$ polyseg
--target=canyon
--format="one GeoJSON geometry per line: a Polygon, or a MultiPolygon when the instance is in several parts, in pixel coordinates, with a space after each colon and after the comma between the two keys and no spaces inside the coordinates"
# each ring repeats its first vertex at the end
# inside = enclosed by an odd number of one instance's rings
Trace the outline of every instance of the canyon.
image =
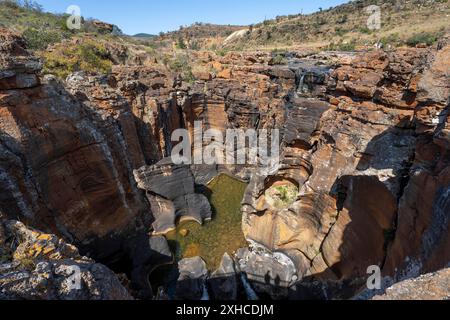
{"type": "MultiPolygon", "coordinates": [[[[388,51],[374,50],[355,53],[294,51],[287,53],[283,64],[274,63],[274,55],[266,52],[230,52],[222,56],[203,51],[193,51],[189,54],[204,69],[218,72],[194,72],[196,80],[189,82],[180,75],[135,59],[113,65],[111,72],[105,76],[76,71],[63,80],[51,75],[41,75],[42,62],[27,51],[24,39],[7,29],[0,30],[0,298],[9,299],[230,299],[349,299],[364,293],[368,267],[375,265],[381,269],[385,288],[395,283],[449,267],[450,257],[450,38],[445,36],[434,46],[427,48],[400,48],[388,51]],[[174,165],[169,158],[174,146],[170,135],[177,129],[187,129],[193,138],[196,121],[201,121],[205,130],[250,129],[280,129],[280,166],[275,174],[251,165],[174,165]],[[225,254],[218,268],[211,270],[199,255],[181,259],[171,249],[166,235],[185,220],[203,224],[214,218],[214,209],[205,193],[209,184],[223,174],[247,184],[240,208],[242,234],[248,245],[225,254]],[[176,267],[175,283],[152,287],[151,272],[169,264],[176,267]],[[66,266],[77,266],[82,272],[81,291],[66,290],[71,274],[66,266]]],[[[371,292],[365,297],[382,296],[383,292],[371,292]]],[[[111,49],[119,56],[123,47],[111,49]]]]}

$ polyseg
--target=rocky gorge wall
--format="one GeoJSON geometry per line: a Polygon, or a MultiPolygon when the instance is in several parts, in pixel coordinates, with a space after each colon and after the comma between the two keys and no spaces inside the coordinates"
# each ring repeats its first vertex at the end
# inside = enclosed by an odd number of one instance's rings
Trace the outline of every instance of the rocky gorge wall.
{"type": "MultiPolygon", "coordinates": [[[[122,272],[128,270],[135,297],[149,298],[154,294],[148,286],[148,273],[158,265],[171,263],[173,258],[163,234],[167,227],[171,228],[180,214],[201,221],[210,217],[207,205],[194,190],[194,183],[203,184],[222,171],[250,181],[242,206],[244,233],[251,246],[224,258],[223,265],[210,279],[231,282],[233,288],[247,287],[238,274],[245,274],[257,293],[273,297],[316,298],[347,297],[356,293],[365,280],[367,267],[378,264],[386,276],[396,277],[438,270],[450,262],[449,237],[449,118],[448,111],[450,46],[445,39],[434,49],[401,49],[391,52],[376,51],[355,55],[330,53],[307,57],[307,62],[293,56],[289,65],[273,65],[270,54],[231,53],[223,57],[201,52],[192,53],[200,65],[217,70],[216,75],[208,72],[195,74],[197,80],[191,84],[165,70],[136,64],[114,66],[111,74],[104,76],[74,73],[64,81],[39,74],[40,62],[27,53],[23,40],[6,30],[0,30],[0,176],[2,221],[19,220],[28,225],[56,235],[79,247],[83,253],[122,272]],[[244,128],[279,128],[282,132],[282,163],[277,175],[267,176],[250,168],[223,166],[203,168],[170,168],[168,175],[166,159],[172,151],[171,132],[183,127],[193,132],[193,123],[200,119],[208,129],[244,128]],[[294,195],[280,205],[272,198],[287,187],[294,195]],[[179,183],[180,173],[186,183],[183,194],[166,187],[179,183]]],[[[180,288],[198,281],[182,274],[193,266],[182,262],[180,288]]],[[[196,259],[198,278],[206,279],[208,273],[196,259]]],[[[208,282],[214,297],[224,297],[212,280],[208,282]]],[[[203,286],[198,284],[195,298],[201,298],[203,286]]]]}
{"type": "MultiPolygon", "coordinates": [[[[243,226],[247,239],[252,241],[257,250],[282,253],[292,261],[295,269],[287,268],[280,274],[270,272],[271,280],[266,282],[274,286],[275,277],[284,277],[291,296],[324,298],[345,297],[355,293],[347,287],[364,287],[367,277],[367,268],[374,265],[380,267],[384,275],[398,280],[445,267],[449,261],[448,235],[450,210],[448,206],[449,168],[448,129],[449,85],[449,52],[448,40],[443,40],[435,50],[419,49],[402,49],[392,52],[373,51],[356,57],[332,71],[327,87],[329,107],[316,108],[316,114],[308,114],[307,118],[314,123],[310,132],[300,134],[288,143],[284,160],[287,169],[272,177],[254,175],[243,203],[243,226]],[[299,188],[298,198],[278,209],[269,204],[267,191],[274,180],[292,180],[299,188]],[[292,147],[295,151],[296,167],[288,166],[286,162],[292,159],[292,147]],[[298,279],[304,279],[298,286],[298,279]]],[[[302,124],[302,112],[297,111],[288,119],[287,126],[302,124]]],[[[255,280],[263,277],[267,269],[259,270],[249,265],[248,274],[255,270],[255,280]]],[[[272,295],[273,291],[266,284],[263,289],[272,295]]]]}

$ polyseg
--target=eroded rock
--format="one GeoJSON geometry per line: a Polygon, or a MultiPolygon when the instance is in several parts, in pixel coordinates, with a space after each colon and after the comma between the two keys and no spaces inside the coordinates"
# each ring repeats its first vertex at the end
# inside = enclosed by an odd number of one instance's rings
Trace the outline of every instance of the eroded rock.
{"type": "Polygon", "coordinates": [[[225,253],[222,259],[220,267],[214,272],[213,272],[208,280],[208,284],[211,289],[211,295],[213,300],[237,300],[238,295],[239,275],[238,271],[236,267],[233,258],[229,254],[225,253]]]}
{"type": "Polygon", "coordinates": [[[385,294],[374,297],[373,300],[416,300],[446,300],[450,299],[450,269],[445,269],[435,273],[423,275],[415,279],[407,280],[398,283],[387,289],[385,294]]]}
{"type": "Polygon", "coordinates": [[[81,256],[76,248],[53,235],[42,233],[36,230],[28,229],[22,223],[15,221],[2,221],[1,224],[5,231],[7,239],[15,239],[13,243],[8,240],[0,243],[3,252],[10,251],[10,257],[0,264],[0,295],[1,299],[52,300],[131,300],[131,296],[115,274],[105,266],[97,263],[86,257],[81,256]]]}
{"type": "Polygon", "coordinates": [[[153,224],[154,234],[164,234],[175,229],[177,220],[193,220],[201,224],[205,221],[211,219],[212,214],[211,207],[207,198],[202,194],[195,193],[195,181],[189,166],[183,165],[174,165],[169,157],[168,158],[151,167],[143,167],[135,171],[135,177],[139,188],[147,191],[147,196],[151,205],[152,211],[154,212],[155,220],[153,224]]]}
{"type": "Polygon", "coordinates": [[[183,300],[204,300],[208,298],[208,295],[206,285],[206,279],[208,272],[206,267],[206,263],[199,257],[190,258],[181,260],[178,264],[179,276],[176,288],[176,299],[183,300]]]}

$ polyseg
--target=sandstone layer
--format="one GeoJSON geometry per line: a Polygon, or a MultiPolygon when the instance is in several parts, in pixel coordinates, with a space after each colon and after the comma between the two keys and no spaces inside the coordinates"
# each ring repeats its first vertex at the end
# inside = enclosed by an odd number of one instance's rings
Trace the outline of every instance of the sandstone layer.
{"type": "MultiPolygon", "coordinates": [[[[192,52],[193,57],[207,72],[197,72],[195,81],[190,82],[164,69],[145,65],[140,61],[118,60],[111,73],[105,76],[77,72],[63,80],[40,74],[41,63],[27,52],[23,39],[8,31],[0,29],[0,212],[6,221],[18,220],[79,247],[82,253],[109,265],[117,272],[127,271],[135,297],[151,298],[157,289],[148,287],[148,274],[158,266],[172,263],[173,259],[163,233],[174,226],[178,218],[188,217],[200,223],[212,217],[209,202],[195,191],[222,171],[250,182],[242,206],[243,230],[250,245],[233,257],[226,257],[215,278],[230,272],[231,277],[205,285],[207,274],[198,258],[195,262],[200,282],[187,275],[192,264],[181,264],[180,287],[194,279],[192,298],[203,298],[207,286],[214,297],[233,298],[241,290],[275,298],[346,298],[352,296],[365,285],[368,266],[378,265],[386,276],[396,280],[442,269],[450,260],[450,162],[449,77],[450,45],[447,37],[433,48],[402,48],[387,52],[379,50],[354,54],[324,53],[304,58],[287,55],[288,64],[275,66],[270,53],[228,53],[223,58],[209,52],[192,52]],[[281,164],[275,175],[251,166],[224,165],[214,166],[176,166],[166,161],[174,147],[170,135],[178,128],[188,129],[192,140],[196,121],[202,121],[205,129],[281,129],[281,164]]],[[[118,290],[113,296],[97,296],[107,298],[129,297],[114,280],[118,290]]],[[[21,298],[35,298],[52,293],[34,293],[21,298]]],[[[96,277],[90,261],[86,272],[96,277]]],[[[84,260],[76,255],[71,261],[84,260]]],[[[122,48],[115,48],[119,57],[122,48]]]]}

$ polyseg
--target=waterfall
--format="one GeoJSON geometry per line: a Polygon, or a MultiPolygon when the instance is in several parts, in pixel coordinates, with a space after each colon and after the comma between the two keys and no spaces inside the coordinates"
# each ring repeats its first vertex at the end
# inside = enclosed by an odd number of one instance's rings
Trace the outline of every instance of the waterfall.
{"type": "Polygon", "coordinates": [[[297,92],[301,94],[305,91],[303,91],[304,86],[305,74],[302,74],[301,78],[300,79],[299,86],[298,84],[297,92]]]}
{"type": "Polygon", "coordinates": [[[201,301],[209,301],[210,299],[210,298],[206,285],[206,283],[203,283],[203,293],[201,299],[201,301]]]}
{"type": "Polygon", "coordinates": [[[246,295],[248,300],[251,301],[258,301],[259,299],[259,298],[256,293],[251,286],[246,277],[244,273],[241,273],[241,279],[246,295]]]}

